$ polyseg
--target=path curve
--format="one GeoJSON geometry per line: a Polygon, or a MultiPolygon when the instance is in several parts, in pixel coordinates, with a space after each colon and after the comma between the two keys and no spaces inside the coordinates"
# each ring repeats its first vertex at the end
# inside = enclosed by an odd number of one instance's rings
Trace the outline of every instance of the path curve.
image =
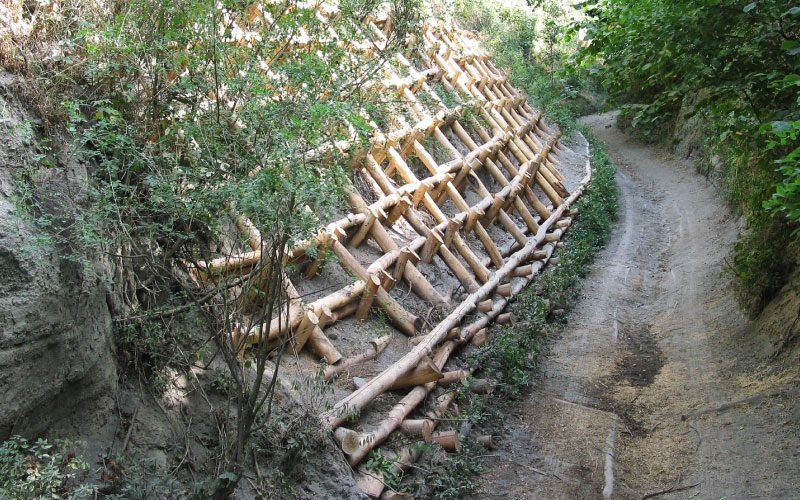
{"type": "Polygon", "coordinates": [[[499,451],[486,458],[484,474],[474,498],[641,498],[648,494],[669,490],[657,498],[794,498],[800,491],[797,378],[764,374],[738,341],[748,336],[748,322],[739,310],[727,278],[720,273],[738,234],[736,221],[714,189],[687,164],[661,150],[634,142],[614,126],[614,113],[588,116],[583,120],[604,143],[619,168],[620,217],[608,245],[598,257],[564,332],[550,342],[543,359],[539,379],[517,412],[507,422],[499,451]]]}

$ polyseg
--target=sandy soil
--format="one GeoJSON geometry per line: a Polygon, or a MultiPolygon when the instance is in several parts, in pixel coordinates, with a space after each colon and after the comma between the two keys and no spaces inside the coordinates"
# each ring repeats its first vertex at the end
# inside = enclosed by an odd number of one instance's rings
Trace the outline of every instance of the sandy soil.
{"type": "Polygon", "coordinates": [[[550,340],[537,383],[518,410],[507,420],[498,450],[484,456],[486,471],[474,498],[797,498],[800,494],[800,415],[797,366],[777,368],[757,346],[771,343],[753,341],[757,335],[739,310],[722,267],[738,234],[736,221],[712,187],[687,164],[658,149],[637,144],[614,127],[614,114],[588,116],[584,121],[606,145],[619,168],[620,217],[610,243],[601,254],[585,284],[584,293],[561,336],[550,340]]]}

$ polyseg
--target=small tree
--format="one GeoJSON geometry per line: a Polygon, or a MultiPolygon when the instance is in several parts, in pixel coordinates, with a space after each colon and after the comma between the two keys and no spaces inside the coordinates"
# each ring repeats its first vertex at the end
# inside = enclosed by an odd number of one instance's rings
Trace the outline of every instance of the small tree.
{"type": "MultiPolygon", "coordinates": [[[[216,497],[227,497],[236,487],[249,451],[248,441],[260,418],[268,417],[285,342],[261,342],[243,358],[247,335],[234,335],[274,321],[287,321],[286,265],[288,249],[321,224],[317,214],[329,213],[340,204],[341,187],[348,182],[347,165],[334,144],[347,139],[356,150],[370,133],[369,115],[381,114],[388,104],[373,84],[390,55],[403,46],[418,18],[419,1],[341,0],[337,12],[318,13],[319,5],[205,0],[122,0],[108,3],[62,2],[57,20],[42,14],[30,32],[40,34],[29,50],[59,39],[64,52],[55,59],[32,58],[27,69],[49,85],[41,103],[52,106],[45,96],[66,95],[62,110],[75,141],[74,153],[90,167],[89,196],[80,214],[73,212],[69,231],[53,232],[81,256],[99,250],[113,255],[131,278],[136,293],[127,295],[129,314],[123,321],[129,346],[145,350],[150,369],[156,372],[173,357],[163,355],[175,340],[143,325],[190,309],[199,312],[209,329],[204,339],[191,339],[190,354],[211,339],[230,377],[229,404],[223,411],[216,497]],[[237,273],[199,273],[200,288],[187,277],[221,254],[224,268],[229,267],[231,255],[243,249],[242,239],[261,254],[256,264],[237,273]],[[379,7],[388,9],[394,29],[381,41],[364,23],[379,7]],[[227,213],[246,218],[252,226],[245,238],[232,231],[227,213]],[[372,54],[358,54],[347,42],[367,41],[372,54]]],[[[35,206],[36,195],[26,200],[35,206]]]]}

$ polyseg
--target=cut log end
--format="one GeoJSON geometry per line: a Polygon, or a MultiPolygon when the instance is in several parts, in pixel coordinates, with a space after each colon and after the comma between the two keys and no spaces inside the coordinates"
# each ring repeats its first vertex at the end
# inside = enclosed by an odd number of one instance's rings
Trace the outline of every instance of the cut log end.
{"type": "Polygon", "coordinates": [[[443,449],[449,452],[456,452],[460,447],[460,438],[458,432],[454,430],[444,431],[434,433],[431,437],[431,442],[439,444],[443,449]]]}

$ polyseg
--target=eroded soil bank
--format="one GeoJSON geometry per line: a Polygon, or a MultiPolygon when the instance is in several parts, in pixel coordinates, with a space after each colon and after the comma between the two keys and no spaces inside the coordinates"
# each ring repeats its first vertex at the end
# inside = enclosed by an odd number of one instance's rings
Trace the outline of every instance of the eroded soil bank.
{"type": "Polygon", "coordinates": [[[619,168],[620,219],[608,246],[598,257],[567,327],[556,339],[550,339],[536,383],[514,415],[508,419],[497,450],[484,458],[486,471],[474,498],[727,498],[794,498],[800,490],[800,411],[796,355],[772,356],[776,347],[761,322],[749,323],[737,306],[728,277],[720,274],[737,234],[737,221],[713,188],[688,165],[662,150],[637,143],[614,127],[615,115],[611,113],[587,117],[584,121],[604,143],[619,168]]]}

